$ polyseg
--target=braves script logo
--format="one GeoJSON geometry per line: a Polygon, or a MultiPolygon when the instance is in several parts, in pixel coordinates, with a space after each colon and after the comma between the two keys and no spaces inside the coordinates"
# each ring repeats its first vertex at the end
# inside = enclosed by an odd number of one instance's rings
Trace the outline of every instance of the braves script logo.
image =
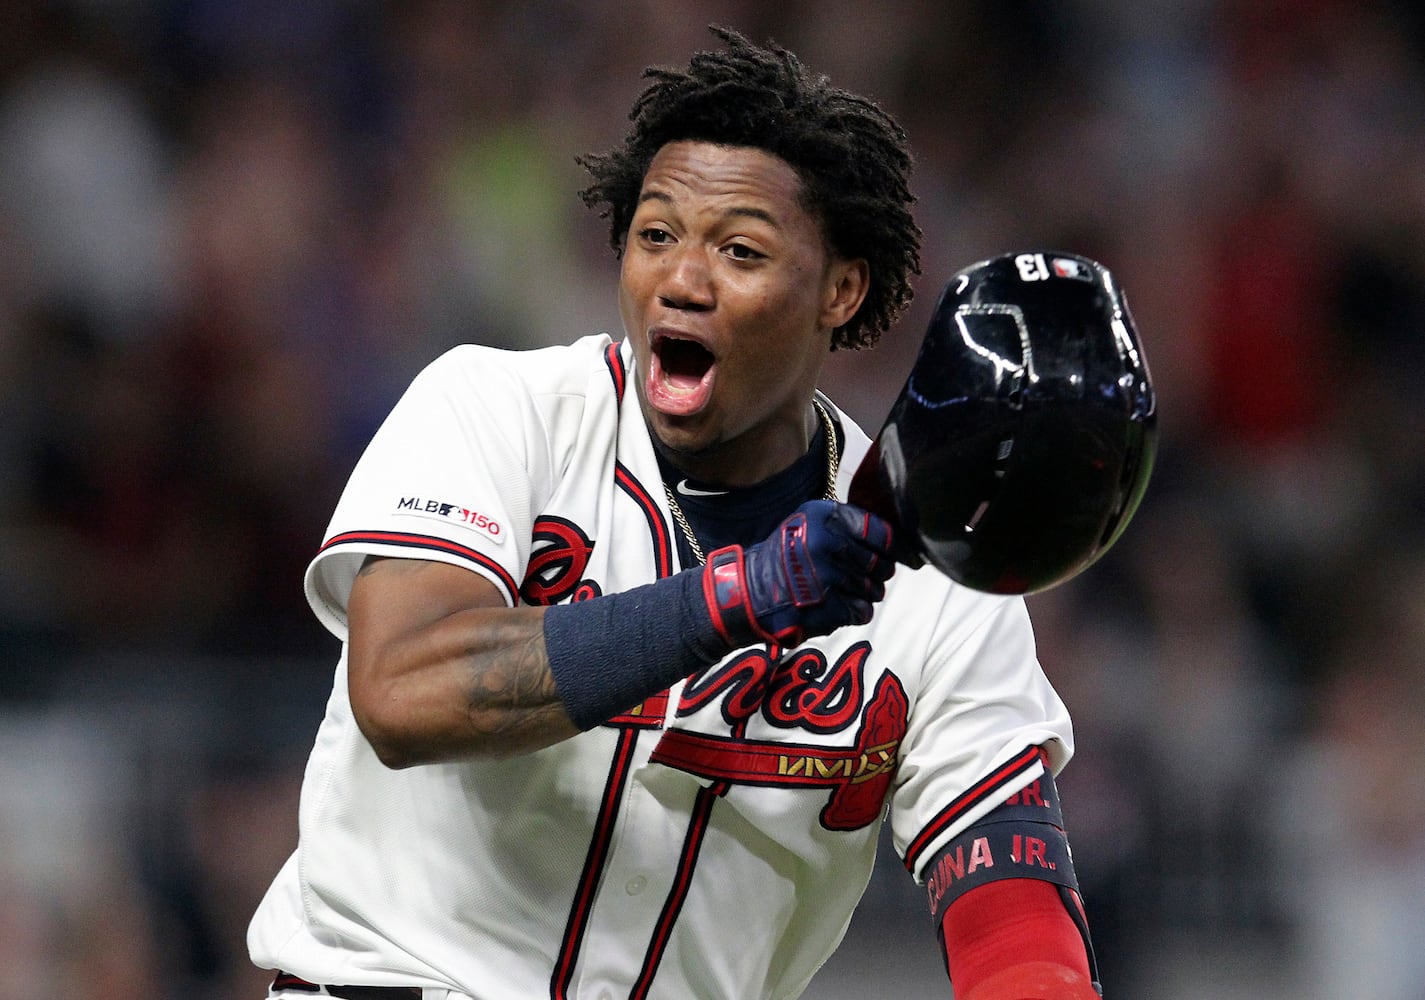
{"type": "Polygon", "coordinates": [[[863,700],[863,667],[871,645],[862,641],[852,646],[834,665],[829,665],[822,651],[810,647],[796,651],[785,661],[774,660],[766,647],[750,649],[717,668],[691,680],[685,688],[678,710],[679,717],[694,713],[725,693],[721,711],[726,722],[735,727],[760,709],[766,721],[782,729],[799,727],[822,734],[845,730],[861,711],[863,700]]]}
{"type": "Polygon", "coordinates": [[[520,589],[520,597],[529,605],[552,605],[569,598],[581,600],[599,596],[601,589],[597,583],[584,578],[594,543],[575,523],[563,518],[546,515],[536,520],[532,533],[533,547],[525,578],[520,589]]]}
{"type": "Polygon", "coordinates": [[[733,728],[731,736],[714,736],[677,729],[667,730],[651,759],[705,777],[745,784],[832,789],[820,818],[823,827],[851,831],[877,821],[898,761],[898,749],[906,731],[909,703],[899,679],[889,672],[881,677],[869,702],[865,698],[865,665],[871,646],[860,641],[831,664],[819,649],[800,649],[779,664],[765,648],[749,650],[689,682],[681,698],[676,715],[683,718],[721,698],[721,716],[733,728]],[[851,746],[745,739],[746,721],[758,714],[774,727],[825,735],[843,732],[860,723],[851,746]]]}

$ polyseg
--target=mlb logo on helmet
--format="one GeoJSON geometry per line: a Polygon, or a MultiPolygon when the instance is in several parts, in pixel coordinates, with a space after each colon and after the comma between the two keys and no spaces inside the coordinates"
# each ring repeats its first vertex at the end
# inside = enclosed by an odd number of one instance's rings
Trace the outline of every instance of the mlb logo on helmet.
{"type": "Polygon", "coordinates": [[[1056,257],[1052,259],[1051,266],[1054,274],[1059,277],[1072,278],[1091,283],[1094,279],[1092,271],[1085,263],[1077,259],[1056,257]]]}

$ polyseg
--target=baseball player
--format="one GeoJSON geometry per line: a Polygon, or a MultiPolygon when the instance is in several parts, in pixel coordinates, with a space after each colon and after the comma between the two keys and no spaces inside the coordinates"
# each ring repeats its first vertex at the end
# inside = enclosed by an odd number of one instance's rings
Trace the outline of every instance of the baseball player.
{"type": "Polygon", "coordinates": [[[593,180],[583,199],[606,211],[622,266],[618,290],[624,332],[523,353],[459,346],[416,377],[358,462],[305,580],[310,604],[344,647],[304,779],[298,849],[276,877],[248,930],[252,960],[276,971],[269,996],[451,999],[796,998],[839,943],[872,871],[879,824],[887,815],[908,874],[922,884],[959,1000],[1096,998],[1098,992],[1053,778],[1072,753],[1071,720],[1040,669],[1023,600],[960,588],[932,568],[896,567],[897,542],[890,524],[841,500],[869,440],[815,385],[829,349],[871,345],[906,305],[919,260],[903,133],[879,108],[805,71],[793,54],[719,30],[722,49],[695,54],[686,70],[651,70],[622,146],[581,160],[593,180]]]}

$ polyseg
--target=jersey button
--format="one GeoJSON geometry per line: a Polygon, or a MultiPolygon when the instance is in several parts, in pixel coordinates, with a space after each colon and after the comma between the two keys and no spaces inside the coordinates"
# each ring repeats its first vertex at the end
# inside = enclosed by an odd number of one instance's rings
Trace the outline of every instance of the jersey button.
{"type": "Polygon", "coordinates": [[[646,877],[642,875],[637,875],[630,879],[625,886],[627,894],[631,896],[635,896],[643,892],[646,887],[647,881],[646,877]]]}

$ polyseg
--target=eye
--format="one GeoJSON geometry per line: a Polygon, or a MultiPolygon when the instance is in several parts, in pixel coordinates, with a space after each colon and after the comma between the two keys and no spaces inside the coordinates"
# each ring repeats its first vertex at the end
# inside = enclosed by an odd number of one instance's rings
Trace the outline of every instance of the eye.
{"type": "Polygon", "coordinates": [[[639,230],[639,237],[646,243],[657,246],[667,245],[673,242],[673,235],[661,227],[649,226],[639,230]]]}
{"type": "Polygon", "coordinates": [[[743,243],[732,243],[727,245],[724,251],[729,256],[735,260],[742,261],[751,261],[765,258],[764,254],[743,243]]]}

